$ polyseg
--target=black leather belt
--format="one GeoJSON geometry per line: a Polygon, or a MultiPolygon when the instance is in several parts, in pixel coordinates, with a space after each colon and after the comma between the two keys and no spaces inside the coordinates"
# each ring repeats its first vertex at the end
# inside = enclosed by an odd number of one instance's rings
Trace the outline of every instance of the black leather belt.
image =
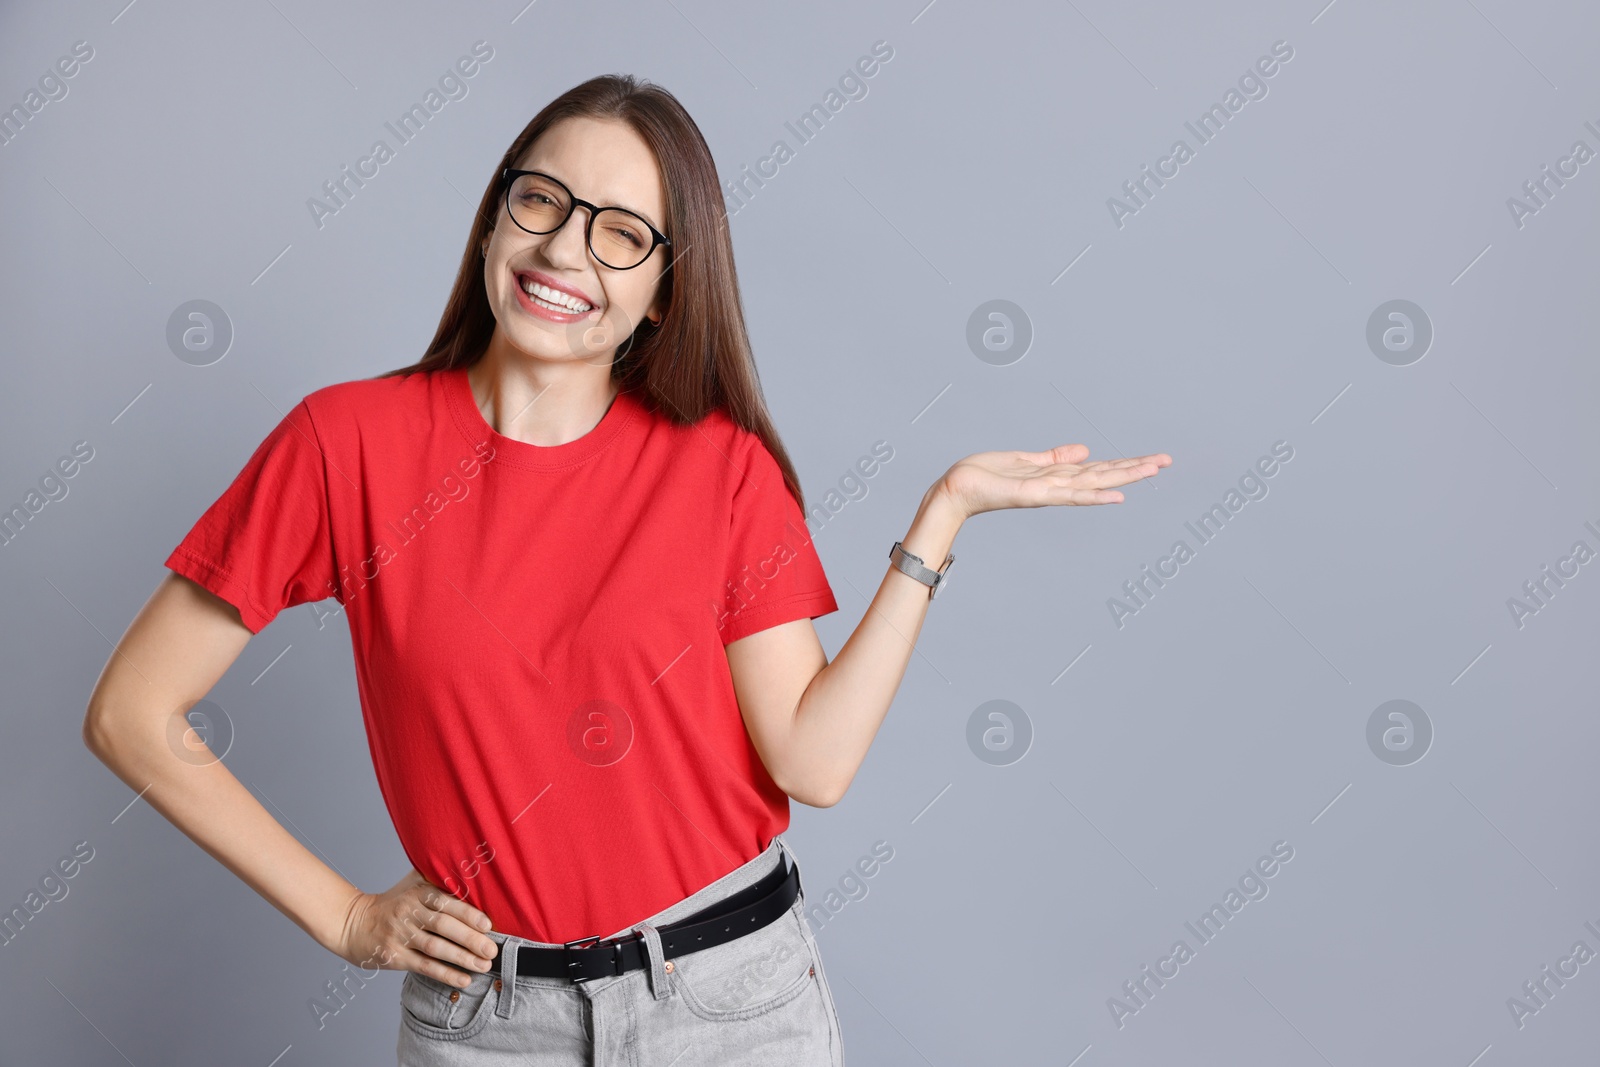
{"type": "MultiPolygon", "coordinates": [[[[664,958],[668,959],[723,944],[772,923],[792,906],[799,893],[799,871],[781,856],[778,865],[760,881],[678,922],[659,928],[664,958]]],[[[519,976],[562,977],[578,982],[625,973],[649,965],[642,934],[634,932],[624,938],[602,941],[596,936],[577,939],[557,948],[517,945],[516,971],[519,976]]]]}

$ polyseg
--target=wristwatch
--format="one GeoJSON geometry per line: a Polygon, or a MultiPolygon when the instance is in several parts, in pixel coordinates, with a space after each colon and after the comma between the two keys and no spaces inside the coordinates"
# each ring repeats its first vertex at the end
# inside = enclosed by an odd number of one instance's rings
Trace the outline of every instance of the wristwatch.
{"type": "Polygon", "coordinates": [[[954,558],[953,553],[949,555],[937,571],[927,568],[922,558],[903,549],[902,542],[896,540],[891,549],[890,558],[895,567],[904,573],[930,587],[930,600],[937,596],[945,581],[946,574],[954,558]]]}

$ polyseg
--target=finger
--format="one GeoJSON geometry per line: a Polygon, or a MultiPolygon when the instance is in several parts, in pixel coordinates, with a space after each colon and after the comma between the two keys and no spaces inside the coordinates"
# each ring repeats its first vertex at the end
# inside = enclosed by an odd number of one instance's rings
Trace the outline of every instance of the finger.
{"type": "Polygon", "coordinates": [[[1113,469],[1119,469],[1127,467],[1149,464],[1160,467],[1170,464],[1171,458],[1162,453],[1155,456],[1131,457],[1112,460],[1095,461],[1081,465],[1084,470],[1113,469]],[[1159,457],[1167,460],[1166,464],[1155,462],[1159,457]]]}
{"type": "Polygon", "coordinates": [[[1062,487],[1054,489],[1047,503],[1069,505],[1094,505],[1120,503],[1124,502],[1124,494],[1113,489],[1077,488],[1062,487]]]}
{"type": "Polygon", "coordinates": [[[455,917],[467,925],[482,931],[486,931],[492,928],[489,917],[479,909],[429,883],[430,888],[435,892],[427,900],[430,907],[455,917]]]}
{"type": "Polygon", "coordinates": [[[464,971],[425,953],[410,948],[396,954],[396,967],[422,974],[456,988],[464,988],[471,984],[472,976],[464,971]]]}
{"type": "Polygon", "coordinates": [[[1106,470],[1116,470],[1148,464],[1151,460],[1138,458],[1122,458],[1118,459],[1092,461],[1079,464],[1057,464],[1044,469],[1044,473],[1073,475],[1082,472],[1094,472],[1106,470]]]}
{"type": "Polygon", "coordinates": [[[1062,445],[1040,452],[1021,451],[1018,454],[1028,461],[1043,466],[1081,463],[1089,454],[1088,446],[1080,443],[1062,445]]]}
{"type": "Polygon", "coordinates": [[[467,926],[474,916],[484,916],[482,912],[430,883],[421,889],[420,909],[414,909],[412,917],[417,925],[433,934],[456,943],[462,950],[485,960],[492,959],[498,950],[496,944],[482,933],[467,926]]]}
{"type": "Polygon", "coordinates": [[[1141,465],[1142,461],[1135,459],[1118,459],[1112,460],[1093,461],[1079,465],[1067,465],[1066,473],[1073,474],[1081,472],[1098,472],[1108,470],[1118,470],[1141,465]]]}
{"type": "Polygon", "coordinates": [[[492,939],[473,929],[459,919],[441,912],[430,928],[434,933],[459,945],[465,950],[484,960],[492,960],[499,948],[492,939]]]}
{"type": "MultiPolygon", "coordinates": [[[[493,967],[493,960],[471,952],[454,941],[430,931],[425,931],[411,941],[407,947],[438,960],[453,964],[463,972],[486,973],[493,967]]],[[[460,985],[467,984],[463,980],[460,985]]]]}
{"type": "Polygon", "coordinates": [[[1113,488],[1104,488],[1084,483],[1079,479],[1058,478],[1031,480],[1024,488],[1019,502],[1010,506],[1029,507],[1044,507],[1060,505],[1091,505],[1123,502],[1123,493],[1113,488]]]}
{"type": "Polygon", "coordinates": [[[1087,470],[1063,478],[1060,483],[1071,488],[1104,489],[1128,484],[1154,475],[1159,469],[1152,464],[1140,464],[1127,467],[1087,470]]]}

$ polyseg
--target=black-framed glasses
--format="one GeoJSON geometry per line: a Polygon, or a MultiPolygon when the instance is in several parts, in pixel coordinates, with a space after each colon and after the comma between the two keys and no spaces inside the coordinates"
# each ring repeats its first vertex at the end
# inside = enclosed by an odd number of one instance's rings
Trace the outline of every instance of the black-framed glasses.
{"type": "Polygon", "coordinates": [[[624,208],[600,206],[578,198],[559,180],[542,172],[506,168],[501,176],[506,186],[506,210],[513,222],[526,232],[542,235],[558,231],[577,207],[587,208],[588,214],[585,236],[588,248],[599,262],[614,270],[632,269],[644,263],[658,245],[671,245],[671,241],[642,217],[624,208]]]}

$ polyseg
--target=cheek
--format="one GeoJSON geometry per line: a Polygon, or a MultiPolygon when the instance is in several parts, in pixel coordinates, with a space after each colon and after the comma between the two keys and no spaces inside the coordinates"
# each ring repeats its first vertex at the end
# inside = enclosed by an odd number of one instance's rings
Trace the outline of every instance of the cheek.
{"type": "Polygon", "coordinates": [[[630,322],[630,331],[645,320],[660,289],[661,281],[659,277],[643,276],[630,282],[615,296],[616,304],[627,312],[630,322]]]}
{"type": "Polygon", "coordinates": [[[491,307],[501,307],[515,299],[514,295],[511,291],[511,285],[502,269],[496,271],[492,262],[486,266],[484,282],[486,293],[491,307]]]}
{"type": "Polygon", "coordinates": [[[484,261],[484,275],[486,291],[492,304],[507,304],[515,302],[515,290],[518,284],[510,268],[510,260],[505,254],[497,255],[496,244],[491,244],[488,255],[484,261]]]}
{"type": "Polygon", "coordinates": [[[623,284],[613,284],[607,287],[606,298],[609,303],[606,314],[607,323],[617,332],[619,337],[626,337],[634,331],[643,318],[647,299],[647,290],[631,282],[623,284]]]}

